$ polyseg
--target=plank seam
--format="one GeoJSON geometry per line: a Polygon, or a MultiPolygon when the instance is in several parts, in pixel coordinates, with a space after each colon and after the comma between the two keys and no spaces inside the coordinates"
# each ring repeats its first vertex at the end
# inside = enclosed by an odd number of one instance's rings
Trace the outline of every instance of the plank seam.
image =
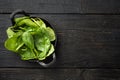
{"type": "MultiPolygon", "coordinates": [[[[47,15],[120,15],[120,13],[32,13],[26,12],[29,14],[39,14],[44,15],[42,14],[47,15]]],[[[0,14],[11,14],[11,12],[9,13],[0,12],[0,14]]]]}
{"type": "Polygon", "coordinates": [[[0,67],[0,69],[5,69],[9,68],[12,69],[16,69],[14,68],[19,69],[19,68],[22,69],[120,69],[120,68],[116,68],[112,67],[113,68],[107,67],[104,68],[100,67],[46,67],[48,68],[40,67],[0,67]]]}

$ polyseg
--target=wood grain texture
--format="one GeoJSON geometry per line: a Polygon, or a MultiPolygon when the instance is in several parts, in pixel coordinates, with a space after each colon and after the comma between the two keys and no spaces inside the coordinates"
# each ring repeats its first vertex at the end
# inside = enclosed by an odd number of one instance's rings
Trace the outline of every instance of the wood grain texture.
{"type": "MultiPolygon", "coordinates": [[[[119,28],[120,22],[120,16],[118,15],[74,15],[57,15],[53,14],[53,15],[48,14],[42,15],[38,14],[40,15],[34,15],[35,16],[41,17],[47,20],[55,27],[58,37],[58,45],[56,51],[57,56],[57,60],[56,65],[52,66],[57,68],[64,67],[73,68],[77,67],[84,68],[119,68],[120,66],[120,61],[119,63],[120,57],[119,51],[120,43],[120,26],[119,28]]],[[[25,61],[21,61],[19,57],[16,54],[6,50],[3,45],[6,38],[7,38],[6,33],[5,31],[10,24],[9,15],[6,14],[2,15],[1,13],[0,18],[0,36],[0,61],[0,67],[39,67],[41,66],[36,63],[34,63],[25,61]]]]}
{"type": "Polygon", "coordinates": [[[118,69],[29,69],[13,68],[0,68],[0,80],[120,80],[120,70],[118,69]]]}
{"type": "Polygon", "coordinates": [[[74,0],[76,1],[72,0],[34,0],[36,1],[32,0],[18,0],[20,1],[16,0],[1,0],[0,5],[0,13],[10,13],[15,10],[18,9],[22,9],[30,13],[79,13],[83,14],[90,13],[101,13],[105,14],[103,13],[112,14],[119,14],[120,12],[120,4],[119,6],[120,0],[74,0]]]}
{"type": "Polygon", "coordinates": [[[120,25],[120,0],[0,0],[0,80],[120,80],[120,25]],[[20,57],[16,54],[5,49],[4,46],[4,41],[7,39],[6,32],[7,27],[11,26],[11,23],[9,17],[10,13],[17,9],[22,9],[29,13],[33,16],[36,16],[44,18],[54,26],[57,33],[58,39],[57,49],[56,50],[57,60],[55,64],[47,68],[42,67],[36,63],[25,61],[21,61],[20,57]]]}
{"type": "Polygon", "coordinates": [[[15,69],[0,69],[0,79],[3,80],[78,80],[83,78],[79,75],[83,72],[83,70],[75,69],[17,69],[13,68],[15,69]]]}

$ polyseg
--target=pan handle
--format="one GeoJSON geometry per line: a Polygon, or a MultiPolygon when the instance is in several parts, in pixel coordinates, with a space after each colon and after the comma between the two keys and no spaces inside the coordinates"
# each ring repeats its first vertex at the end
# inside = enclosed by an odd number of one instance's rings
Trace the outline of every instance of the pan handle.
{"type": "Polygon", "coordinates": [[[51,62],[47,63],[42,62],[38,61],[37,61],[40,65],[44,67],[48,67],[55,63],[56,59],[56,57],[55,53],[53,53],[52,58],[53,58],[51,62]]]}
{"type": "Polygon", "coordinates": [[[10,16],[10,18],[13,26],[15,23],[15,17],[17,14],[21,14],[25,16],[30,16],[23,10],[20,9],[13,11],[10,16]]]}

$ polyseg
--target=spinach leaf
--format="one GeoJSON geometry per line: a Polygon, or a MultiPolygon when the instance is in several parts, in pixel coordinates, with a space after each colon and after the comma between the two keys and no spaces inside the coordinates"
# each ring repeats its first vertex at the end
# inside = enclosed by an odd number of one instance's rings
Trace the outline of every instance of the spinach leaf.
{"type": "Polygon", "coordinates": [[[16,33],[11,29],[13,27],[9,27],[6,32],[7,32],[8,38],[14,37],[12,36],[16,33]]]}
{"type": "Polygon", "coordinates": [[[43,60],[47,57],[46,56],[45,52],[39,52],[38,59],[39,60],[43,60]]]}
{"type": "Polygon", "coordinates": [[[24,44],[21,39],[20,33],[17,34],[12,37],[8,38],[5,42],[5,48],[6,48],[11,51],[17,52],[19,48],[23,46],[24,44]]]}
{"type": "Polygon", "coordinates": [[[47,57],[51,55],[54,51],[54,47],[52,43],[49,51],[48,50],[47,57]]]}
{"type": "Polygon", "coordinates": [[[34,36],[35,42],[35,46],[37,49],[39,53],[38,58],[40,60],[42,60],[46,58],[46,56],[51,44],[49,38],[47,37],[41,32],[42,33],[39,33],[34,36]],[[43,34],[43,35],[42,36],[42,34],[43,34]]]}
{"type": "Polygon", "coordinates": [[[36,23],[34,23],[29,17],[28,19],[24,19],[16,24],[18,26],[27,26],[31,27],[38,28],[38,24],[37,26],[36,23]]]}
{"type": "Polygon", "coordinates": [[[25,19],[29,19],[31,17],[25,16],[23,17],[21,17],[15,18],[15,23],[17,23],[17,24],[21,21],[25,19]]]}
{"type": "Polygon", "coordinates": [[[8,39],[5,41],[5,48],[7,48],[9,50],[16,52],[17,46],[16,42],[17,44],[17,37],[12,37],[8,39]]]}
{"type": "Polygon", "coordinates": [[[31,49],[34,49],[34,40],[32,35],[27,31],[28,32],[24,32],[22,36],[22,39],[25,45],[31,49]]]}
{"type": "Polygon", "coordinates": [[[38,28],[42,29],[46,28],[46,24],[40,19],[38,18],[34,18],[36,19],[30,18],[40,27],[38,28]]]}
{"type": "Polygon", "coordinates": [[[46,34],[50,40],[50,41],[54,41],[56,39],[55,34],[53,30],[54,29],[52,29],[49,27],[47,27],[46,30],[46,34]]]}
{"type": "Polygon", "coordinates": [[[34,37],[35,41],[35,45],[37,49],[41,51],[45,51],[46,53],[46,49],[47,51],[50,46],[50,42],[49,38],[44,35],[44,33],[40,32],[42,33],[37,33],[34,37]]]}
{"type": "Polygon", "coordinates": [[[34,54],[33,50],[29,48],[26,46],[25,46],[19,50],[19,54],[21,55],[21,59],[23,60],[36,59],[36,55],[34,54]],[[25,48],[24,49],[24,47],[25,47],[25,48]]]}

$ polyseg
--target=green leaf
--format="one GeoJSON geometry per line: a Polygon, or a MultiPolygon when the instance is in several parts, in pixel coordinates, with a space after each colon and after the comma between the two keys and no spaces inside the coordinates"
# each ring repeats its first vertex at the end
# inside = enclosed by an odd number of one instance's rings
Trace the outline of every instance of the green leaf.
{"type": "Polygon", "coordinates": [[[9,49],[8,50],[16,52],[17,44],[16,45],[17,39],[17,37],[10,37],[12,38],[8,38],[5,42],[5,48],[9,49]]]}
{"type": "Polygon", "coordinates": [[[36,59],[36,56],[34,52],[32,51],[34,50],[32,50],[26,46],[23,46],[26,48],[21,48],[19,51],[19,55],[20,55],[22,60],[25,60],[36,59]]]}
{"type": "Polygon", "coordinates": [[[13,27],[9,27],[6,32],[7,32],[8,38],[14,37],[12,36],[16,33],[11,29],[13,27]]]}
{"type": "Polygon", "coordinates": [[[50,56],[54,51],[54,46],[51,44],[50,48],[48,52],[49,53],[45,53],[43,50],[43,52],[39,52],[38,60],[39,58],[39,60],[43,60],[47,58],[46,57],[50,56]]]}
{"type": "Polygon", "coordinates": [[[17,39],[17,43],[16,41],[17,46],[16,51],[18,51],[24,44],[23,40],[22,42],[22,37],[20,35],[17,39]]]}
{"type": "Polygon", "coordinates": [[[46,28],[46,24],[39,18],[34,18],[36,19],[32,18],[31,19],[41,28],[39,29],[43,29],[46,28]]]}
{"type": "Polygon", "coordinates": [[[6,48],[11,51],[17,52],[19,49],[19,48],[23,46],[24,44],[21,40],[21,38],[17,36],[17,38],[15,35],[14,37],[8,38],[5,42],[5,48],[6,48]]]}
{"type": "Polygon", "coordinates": [[[46,56],[45,52],[39,52],[38,59],[39,60],[43,60],[47,57],[46,56]]]}
{"type": "Polygon", "coordinates": [[[50,42],[48,38],[45,36],[41,36],[37,35],[35,38],[35,45],[38,50],[41,51],[47,52],[50,46],[50,42]]]}
{"type": "Polygon", "coordinates": [[[48,52],[47,57],[51,55],[54,51],[54,47],[52,43],[50,49],[48,52]]]}
{"type": "MultiPolygon", "coordinates": [[[[35,46],[37,49],[39,54],[38,55],[38,59],[41,60],[45,59],[48,51],[50,47],[51,44],[49,38],[44,35],[40,35],[40,32],[37,36],[36,34],[34,40],[35,38],[35,46]]],[[[42,33],[41,32],[41,34],[42,34],[42,33]]]]}
{"type": "Polygon", "coordinates": [[[15,22],[18,24],[20,22],[25,19],[29,19],[31,17],[25,16],[23,17],[15,18],[15,22]]]}
{"type": "Polygon", "coordinates": [[[46,54],[42,51],[37,50],[39,51],[38,52],[37,59],[40,60],[44,60],[46,58],[46,54]]]}
{"type": "Polygon", "coordinates": [[[50,40],[50,41],[54,41],[56,39],[55,34],[53,30],[54,29],[52,29],[49,27],[47,27],[46,30],[46,34],[50,40]]]}
{"type": "Polygon", "coordinates": [[[38,28],[38,25],[35,23],[29,18],[25,19],[24,19],[17,23],[16,25],[19,26],[23,26],[21,27],[26,26],[37,28],[38,28]]]}
{"type": "Polygon", "coordinates": [[[25,45],[31,49],[35,48],[34,47],[34,40],[32,35],[28,32],[24,32],[22,36],[22,39],[25,45]]]}

